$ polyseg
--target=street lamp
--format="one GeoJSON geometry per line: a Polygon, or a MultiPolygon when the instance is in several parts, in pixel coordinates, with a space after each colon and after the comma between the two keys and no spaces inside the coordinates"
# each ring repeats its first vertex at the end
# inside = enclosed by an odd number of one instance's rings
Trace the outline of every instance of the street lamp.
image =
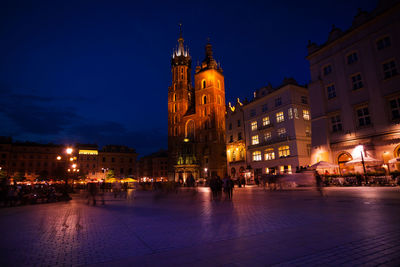
{"type": "Polygon", "coordinates": [[[205,178],[209,177],[208,176],[208,172],[207,174],[208,168],[204,168],[205,174],[205,178]]]}
{"type": "Polygon", "coordinates": [[[70,155],[71,153],[72,155],[73,149],[71,148],[67,148],[66,151],[66,153],[70,155]]]}

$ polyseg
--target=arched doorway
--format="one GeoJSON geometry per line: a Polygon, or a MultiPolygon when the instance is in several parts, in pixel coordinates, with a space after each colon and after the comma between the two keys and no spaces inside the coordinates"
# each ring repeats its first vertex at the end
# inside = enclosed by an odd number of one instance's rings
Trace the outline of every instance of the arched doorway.
{"type": "Polygon", "coordinates": [[[353,166],[349,166],[345,165],[345,163],[352,160],[353,158],[350,153],[346,152],[343,152],[339,154],[338,159],[339,170],[340,174],[348,173],[354,171],[354,167],[353,166]]]}

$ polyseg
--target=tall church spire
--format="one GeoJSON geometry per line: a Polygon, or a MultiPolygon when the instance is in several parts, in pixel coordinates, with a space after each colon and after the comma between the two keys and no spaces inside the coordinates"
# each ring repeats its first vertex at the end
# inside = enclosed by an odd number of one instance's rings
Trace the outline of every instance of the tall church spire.
{"type": "Polygon", "coordinates": [[[173,51],[173,58],[178,57],[184,56],[185,57],[190,58],[190,56],[187,47],[185,49],[184,44],[184,40],[182,30],[182,23],[180,23],[179,26],[179,32],[178,45],[177,49],[173,51]]]}

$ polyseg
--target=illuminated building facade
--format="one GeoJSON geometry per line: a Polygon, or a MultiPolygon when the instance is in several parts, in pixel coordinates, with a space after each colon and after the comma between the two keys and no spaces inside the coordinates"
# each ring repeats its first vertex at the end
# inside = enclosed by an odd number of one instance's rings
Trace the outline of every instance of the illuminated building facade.
{"type": "Polygon", "coordinates": [[[106,146],[100,151],[97,145],[86,145],[78,144],[73,146],[53,144],[42,144],[30,142],[12,142],[11,138],[0,137],[0,166],[2,171],[11,178],[18,176],[24,177],[29,180],[40,179],[55,179],[67,172],[74,173],[83,178],[96,179],[104,179],[108,170],[113,170],[116,177],[123,177],[134,176],[136,163],[136,154],[135,150],[124,146],[106,146]]]}
{"type": "Polygon", "coordinates": [[[226,120],[226,140],[227,162],[227,170],[232,179],[237,179],[243,177],[245,173],[247,167],[246,152],[246,139],[244,117],[244,105],[238,98],[236,103],[233,107],[230,102],[227,109],[226,120]]]}
{"type": "Polygon", "coordinates": [[[222,177],[226,171],[225,140],[225,93],[223,70],[213,57],[212,45],[208,43],[205,49],[206,55],[200,66],[196,66],[194,77],[194,86],[191,80],[191,57],[188,51],[184,46],[184,40],[180,32],[177,49],[173,51],[171,62],[172,83],[168,90],[168,128],[169,180],[185,180],[191,174],[195,178],[206,177],[213,173],[222,177]]]}
{"type": "Polygon", "coordinates": [[[269,86],[260,89],[254,93],[254,99],[242,107],[244,116],[244,127],[246,150],[247,168],[246,172],[251,172],[253,177],[259,177],[263,174],[293,173],[301,167],[309,165],[310,161],[311,145],[311,124],[310,109],[308,99],[308,91],[305,87],[298,85],[294,79],[285,79],[282,85],[276,88],[269,86]]]}
{"type": "Polygon", "coordinates": [[[168,151],[161,150],[157,152],[143,157],[137,162],[137,177],[144,180],[149,179],[155,179],[155,181],[161,181],[168,180],[168,151]]]}
{"type": "Polygon", "coordinates": [[[308,59],[310,63],[311,81],[309,86],[312,117],[312,164],[323,160],[340,165],[340,172],[362,171],[358,165],[358,170],[344,163],[357,158],[368,157],[376,160],[375,165],[380,161],[380,166],[386,167],[389,160],[400,156],[399,146],[400,142],[400,31],[400,1],[379,1],[377,8],[370,13],[360,10],[354,18],[352,26],[344,32],[333,26],[326,43],[319,45],[310,42],[308,48],[308,59]]]}

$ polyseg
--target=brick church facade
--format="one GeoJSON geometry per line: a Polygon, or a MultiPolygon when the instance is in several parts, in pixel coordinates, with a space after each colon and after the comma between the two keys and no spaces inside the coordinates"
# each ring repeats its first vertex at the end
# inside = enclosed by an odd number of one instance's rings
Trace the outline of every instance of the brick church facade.
{"type": "Polygon", "coordinates": [[[195,67],[194,84],[192,84],[191,67],[192,60],[188,50],[185,46],[181,31],[178,41],[178,47],[173,52],[171,60],[172,83],[168,90],[168,138],[169,166],[168,175],[170,180],[184,180],[191,175],[195,178],[205,178],[215,174],[224,177],[226,170],[225,127],[225,91],[223,70],[213,57],[212,45],[208,43],[205,48],[205,58],[200,65],[195,67]]]}

